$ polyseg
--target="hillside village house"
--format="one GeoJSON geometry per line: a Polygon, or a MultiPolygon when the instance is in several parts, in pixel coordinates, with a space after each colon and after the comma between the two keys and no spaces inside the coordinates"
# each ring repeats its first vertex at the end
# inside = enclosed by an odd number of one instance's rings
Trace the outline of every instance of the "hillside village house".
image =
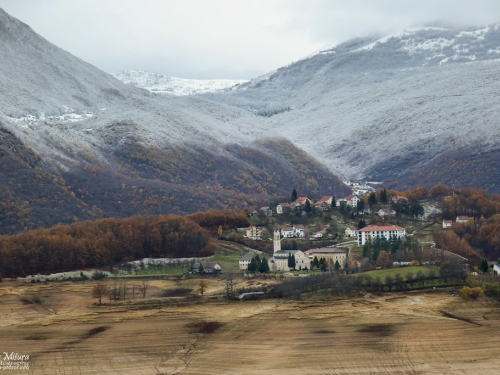
{"type": "Polygon", "coordinates": [[[320,231],[318,232],[316,232],[312,234],[312,237],[315,238],[321,238],[323,237],[323,233],[320,231]]]}
{"type": "Polygon", "coordinates": [[[296,237],[304,237],[304,225],[300,224],[295,224],[297,225],[293,225],[294,235],[296,237]]]}
{"type": "Polygon", "coordinates": [[[391,199],[393,203],[408,204],[409,202],[407,198],[403,196],[396,195],[391,198],[391,199]]]}
{"type": "Polygon", "coordinates": [[[253,240],[261,240],[263,232],[262,227],[257,227],[253,225],[249,226],[251,227],[246,228],[246,237],[253,240]]]}
{"type": "Polygon", "coordinates": [[[463,224],[467,223],[468,220],[473,219],[472,217],[464,216],[457,216],[456,221],[456,223],[463,224]]]}
{"type": "Polygon", "coordinates": [[[383,218],[391,216],[395,216],[396,212],[393,210],[389,208],[382,208],[378,211],[378,215],[383,218]]]}
{"type": "Polygon", "coordinates": [[[311,261],[316,257],[319,259],[324,258],[329,266],[330,267],[334,266],[336,261],[338,261],[341,267],[341,269],[345,268],[346,262],[346,252],[340,249],[336,248],[330,248],[329,247],[325,248],[311,249],[305,252],[306,256],[308,256],[311,261]]]}
{"type": "Polygon", "coordinates": [[[325,196],[315,203],[315,207],[319,210],[324,211],[328,211],[330,208],[332,203],[333,197],[331,196],[325,196]]]}
{"type": "Polygon", "coordinates": [[[222,268],[220,264],[215,262],[201,262],[201,263],[195,263],[192,268],[193,272],[199,272],[200,266],[200,264],[204,267],[202,273],[209,274],[220,273],[222,268]]]}
{"type": "Polygon", "coordinates": [[[500,264],[494,264],[491,266],[493,270],[493,274],[498,275],[500,275],[500,264]]]}
{"type": "Polygon", "coordinates": [[[357,205],[360,199],[355,195],[349,195],[346,199],[347,205],[351,206],[352,207],[357,207],[357,205]]]}
{"type": "Polygon", "coordinates": [[[278,214],[282,214],[290,212],[291,208],[291,205],[288,203],[279,203],[276,208],[277,215],[278,214]]]}
{"type": "Polygon", "coordinates": [[[312,207],[313,203],[312,200],[306,197],[300,197],[295,200],[296,203],[300,203],[303,207],[306,203],[306,200],[307,202],[308,200],[312,207]]]}
{"type": "Polygon", "coordinates": [[[260,208],[260,212],[264,214],[266,216],[272,216],[273,213],[271,208],[267,206],[260,208]]]}
{"type": "Polygon", "coordinates": [[[259,254],[255,253],[257,252],[251,251],[249,252],[239,259],[239,269],[242,270],[247,270],[248,268],[248,266],[253,258],[257,255],[259,254]]]}
{"type": "Polygon", "coordinates": [[[347,205],[348,202],[346,198],[341,198],[336,201],[336,206],[339,207],[347,205]]]}
{"type": "Polygon", "coordinates": [[[381,226],[371,225],[358,230],[358,245],[365,245],[368,241],[372,241],[376,238],[384,238],[387,240],[398,238],[404,239],[406,235],[406,229],[395,225],[381,226]]]}
{"type": "Polygon", "coordinates": [[[293,227],[285,226],[286,227],[282,227],[280,231],[281,231],[281,236],[283,236],[285,238],[290,238],[294,236],[294,231],[293,227]]]}
{"type": "Polygon", "coordinates": [[[345,236],[348,237],[357,237],[358,233],[358,229],[355,227],[354,226],[346,228],[345,232],[345,236]]]}
{"type": "Polygon", "coordinates": [[[273,255],[269,260],[270,269],[273,271],[288,271],[292,270],[288,266],[288,260],[290,255],[294,255],[296,264],[295,267],[296,270],[306,269],[304,268],[310,269],[310,260],[302,251],[298,250],[281,250],[281,242],[280,233],[277,229],[274,233],[273,246],[274,250],[273,255]]]}
{"type": "Polygon", "coordinates": [[[451,228],[453,223],[453,221],[451,220],[443,220],[442,225],[443,229],[451,228]]]}

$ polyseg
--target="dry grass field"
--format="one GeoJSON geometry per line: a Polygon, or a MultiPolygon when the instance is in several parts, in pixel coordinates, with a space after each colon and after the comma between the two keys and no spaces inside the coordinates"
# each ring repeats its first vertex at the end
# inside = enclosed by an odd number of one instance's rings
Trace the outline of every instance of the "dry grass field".
{"type": "Polygon", "coordinates": [[[500,370],[500,305],[489,299],[466,303],[447,292],[420,293],[396,293],[339,300],[263,301],[226,301],[215,296],[223,291],[225,282],[209,278],[207,294],[202,299],[159,298],[162,288],[196,288],[197,280],[173,281],[151,281],[147,299],[138,298],[131,301],[106,302],[104,306],[96,306],[89,292],[96,282],[25,283],[8,281],[0,284],[0,352],[28,354],[30,370],[0,370],[0,374],[264,374],[497,374],[500,370]],[[221,326],[210,333],[199,333],[203,322],[220,322],[221,326]]]}

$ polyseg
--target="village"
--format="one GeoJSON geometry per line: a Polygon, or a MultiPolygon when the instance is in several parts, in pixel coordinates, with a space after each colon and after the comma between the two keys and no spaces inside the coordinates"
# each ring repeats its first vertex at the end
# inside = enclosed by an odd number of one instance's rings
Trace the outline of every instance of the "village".
{"type": "MultiPolygon", "coordinates": [[[[437,264],[445,259],[454,258],[454,254],[435,248],[431,231],[439,228],[450,229],[453,224],[464,224],[474,218],[466,216],[457,216],[455,220],[439,220],[436,209],[421,206],[420,201],[397,194],[388,195],[386,189],[380,189],[377,193],[369,186],[356,184],[356,193],[336,200],[334,196],[324,196],[315,201],[305,196],[296,196],[295,188],[290,202],[284,202],[253,209],[247,212],[251,225],[245,228],[238,228],[238,235],[256,244],[272,242],[272,249],[267,246],[268,251],[251,250],[239,259],[238,269],[243,272],[300,272],[335,270],[345,272],[362,269],[397,267],[424,264],[437,264]]],[[[204,273],[221,272],[221,265],[208,262],[207,264],[196,264],[194,269],[195,273],[201,265],[204,273]]],[[[455,257],[462,261],[467,258],[455,257]]]]}

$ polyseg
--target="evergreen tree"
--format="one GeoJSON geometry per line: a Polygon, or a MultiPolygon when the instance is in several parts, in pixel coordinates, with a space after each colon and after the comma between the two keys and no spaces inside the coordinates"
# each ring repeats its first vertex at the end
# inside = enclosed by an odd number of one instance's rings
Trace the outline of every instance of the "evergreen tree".
{"type": "Polygon", "coordinates": [[[261,273],[265,273],[269,272],[270,268],[267,260],[264,256],[261,262],[260,261],[259,272],[261,273]]]}
{"type": "Polygon", "coordinates": [[[309,201],[310,200],[306,200],[304,208],[304,211],[308,213],[311,211],[311,205],[309,201]]]}
{"type": "Polygon", "coordinates": [[[294,202],[297,198],[297,193],[295,188],[294,188],[291,194],[291,202],[294,202]]]}
{"type": "Polygon", "coordinates": [[[335,196],[332,196],[332,201],[331,206],[333,210],[336,206],[336,203],[335,196]]]}
{"type": "Polygon", "coordinates": [[[316,255],[313,260],[312,265],[311,264],[312,269],[318,269],[319,267],[319,261],[316,255]]]}
{"type": "Polygon", "coordinates": [[[295,255],[292,255],[291,258],[291,267],[289,268],[294,269],[295,269],[296,265],[296,262],[295,255]]]}
{"type": "Polygon", "coordinates": [[[325,271],[327,267],[326,259],[323,256],[321,259],[320,257],[319,264],[319,268],[323,271],[325,271]]]}
{"type": "Polygon", "coordinates": [[[337,261],[339,260],[336,260],[335,265],[335,270],[337,270],[337,271],[341,269],[341,266],[339,262],[337,261]]]}
{"type": "Polygon", "coordinates": [[[287,264],[288,268],[290,268],[291,270],[292,266],[292,257],[290,252],[289,251],[287,264]]]}
{"type": "Polygon", "coordinates": [[[257,255],[254,257],[253,257],[248,266],[248,272],[250,272],[252,273],[257,271],[259,266],[260,260],[257,255]]]}
{"type": "Polygon", "coordinates": [[[366,227],[366,223],[365,220],[361,219],[358,223],[358,229],[362,229],[362,228],[366,227]]]}
{"type": "Polygon", "coordinates": [[[385,188],[381,191],[380,196],[380,202],[385,204],[388,201],[387,192],[385,188]]]}
{"type": "Polygon", "coordinates": [[[358,212],[360,212],[364,210],[365,204],[364,200],[362,199],[360,199],[357,203],[357,208],[358,212]]]}
{"type": "Polygon", "coordinates": [[[483,259],[481,263],[480,270],[485,273],[487,273],[489,268],[488,263],[486,259],[483,259]]]}
{"type": "Polygon", "coordinates": [[[198,271],[199,273],[203,273],[204,272],[204,268],[201,262],[199,265],[198,271]]]}
{"type": "Polygon", "coordinates": [[[368,203],[371,209],[373,210],[373,207],[377,204],[377,200],[376,196],[374,192],[373,192],[369,195],[368,199],[368,203]]]}

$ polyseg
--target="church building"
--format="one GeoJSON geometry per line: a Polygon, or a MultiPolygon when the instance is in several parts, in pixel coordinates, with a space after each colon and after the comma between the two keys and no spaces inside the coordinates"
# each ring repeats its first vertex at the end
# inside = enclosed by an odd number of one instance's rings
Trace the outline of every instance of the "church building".
{"type": "Polygon", "coordinates": [[[274,250],[273,257],[271,257],[269,261],[270,265],[270,269],[273,271],[289,271],[293,269],[293,267],[289,267],[289,258],[293,256],[295,261],[295,265],[294,269],[297,270],[306,269],[304,268],[310,269],[310,260],[302,251],[298,250],[281,250],[281,238],[279,230],[275,230],[274,233],[273,246],[274,250]]]}

